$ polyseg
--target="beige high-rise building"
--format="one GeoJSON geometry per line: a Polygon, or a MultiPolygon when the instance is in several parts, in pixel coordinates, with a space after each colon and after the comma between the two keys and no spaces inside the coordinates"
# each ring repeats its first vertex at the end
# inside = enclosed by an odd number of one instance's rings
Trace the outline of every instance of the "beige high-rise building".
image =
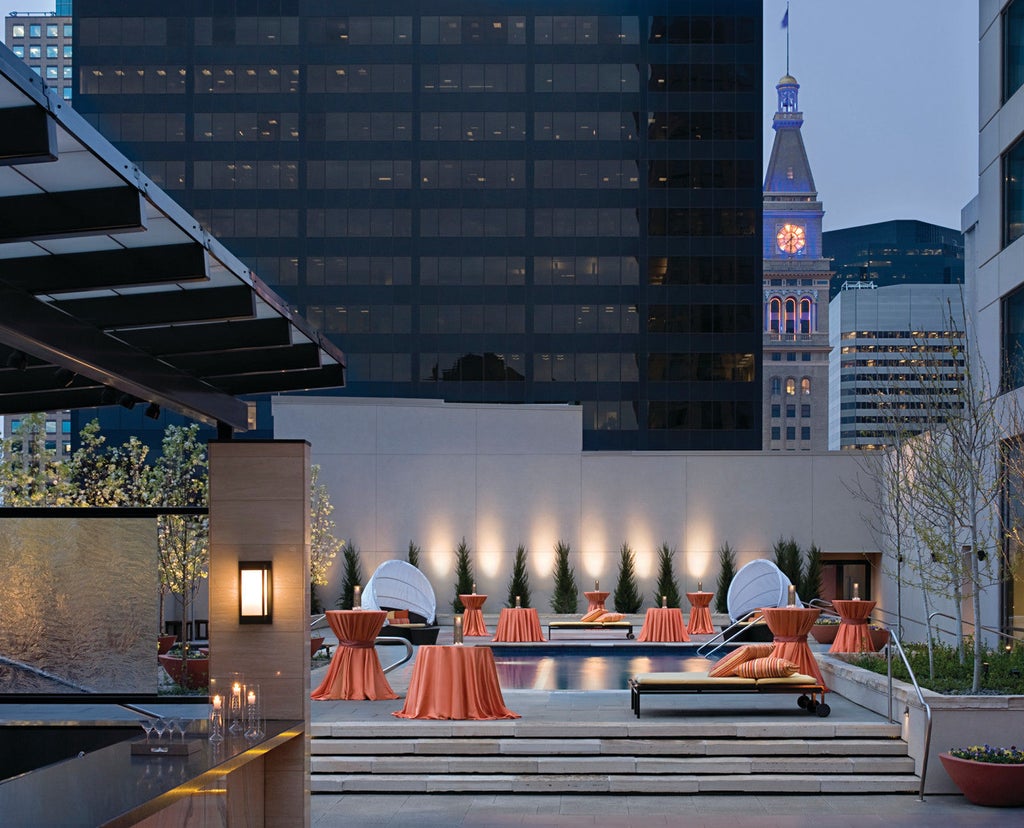
{"type": "Polygon", "coordinates": [[[828,304],[831,263],[822,256],[822,220],[824,212],[817,195],[801,133],[803,115],[798,106],[799,83],[787,73],[777,84],[778,108],[772,121],[775,137],[763,187],[763,333],[763,449],[768,450],[825,451],[828,446],[828,373],[829,361],[828,304]]]}

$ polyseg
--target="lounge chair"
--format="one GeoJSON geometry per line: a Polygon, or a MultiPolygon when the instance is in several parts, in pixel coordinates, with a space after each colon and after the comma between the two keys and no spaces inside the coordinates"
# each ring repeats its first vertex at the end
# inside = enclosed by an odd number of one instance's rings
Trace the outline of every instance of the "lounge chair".
{"type": "Polygon", "coordinates": [[[624,631],[627,639],[634,639],[633,624],[629,621],[623,620],[621,621],[602,622],[568,621],[553,621],[548,624],[548,638],[551,639],[554,630],[582,630],[586,631],[603,630],[624,631]]]}

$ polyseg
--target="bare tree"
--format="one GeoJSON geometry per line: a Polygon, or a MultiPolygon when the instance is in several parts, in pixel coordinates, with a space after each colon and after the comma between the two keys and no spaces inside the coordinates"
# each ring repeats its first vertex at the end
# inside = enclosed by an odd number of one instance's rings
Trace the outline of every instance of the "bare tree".
{"type": "Polygon", "coordinates": [[[311,564],[311,611],[319,611],[320,604],[315,594],[315,587],[328,585],[328,571],[338,553],[345,543],[334,536],[335,522],[330,518],[334,510],[326,485],[319,482],[320,465],[311,465],[311,497],[310,514],[311,534],[310,556],[311,564]]]}

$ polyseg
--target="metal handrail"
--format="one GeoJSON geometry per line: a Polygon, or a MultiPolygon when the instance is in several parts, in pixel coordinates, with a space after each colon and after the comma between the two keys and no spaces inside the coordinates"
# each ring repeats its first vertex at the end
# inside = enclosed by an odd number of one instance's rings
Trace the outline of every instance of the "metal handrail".
{"type": "Polygon", "coordinates": [[[382,667],[382,672],[386,674],[408,662],[412,659],[414,652],[413,646],[409,640],[403,637],[393,636],[378,636],[375,641],[375,646],[400,644],[404,646],[406,650],[404,657],[397,661],[385,667],[382,667]]]}
{"type": "MultiPolygon", "coordinates": [[[[986,632],[990,633],[1018,644],[1022,639],[985,625],[981,625],[980,629],[986,632]]],[[[959,619],[942,611],[934,611],[928,615],[928,622],[930,627],[933,618],[938,617],[943,617],[955,622],[959,619]]],[[[965,618],[960,618],[960,623],[975,627],[974,622],[965,618]]],[[[956,635],[956,632],[943,629],[939,631],[952,635],[956,635]]]]}
{"type": "MultiPolygon", "coordinates": [[[[890,628],[889,633],[889,640],[885,646],[887,661],[888,695],[888,716],[890,723],[895,723],[893,716],[893,682],[892,659],[892,645],[894,645],[906,669],[926,717],[926,726],[920,778],[919,801],[924,801],[924,796],[932,729],[932,713],[930,705],[926,702],[916,677],[897,635],[890,628]]],[[[909,714],[909,705],[905,710],[905,714],[909,714]]]]}
{"type": "Polygon", "coordinates": [[[722,647],[730,643],[743,633],[747,628],[738,629],[732,636],[728,635],[730,631],[742,624],[749,623],[755,623],[761,615],[760,610],[752,610],[734,622],[697,648],[696,655],[703,657],[707,657],[713,654],[722,647]],[[711,645],[716,645],[710,649],[704,650],[711,645]]]}

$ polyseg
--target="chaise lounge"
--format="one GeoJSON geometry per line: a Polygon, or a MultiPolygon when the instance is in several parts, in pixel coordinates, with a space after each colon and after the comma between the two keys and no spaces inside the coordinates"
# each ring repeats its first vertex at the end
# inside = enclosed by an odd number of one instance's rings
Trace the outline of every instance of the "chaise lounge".
{"type": "Polygon", "coordinates": [[[832,708],[823,701],[826,689],[811,676],[796,674],[784,677],[762,678],[744,678],[737,676],[711,677],[705,672],[666,672],[662,673],[639,673],[629,680],[631,695],[631,708],[638,719],[640,715],[640,697],[645,694],[750,694],[754,693],[775,694],[800,694],[797,703],[799,707],[824,718],[830,714],[832,708]]]}
{"type": "Polygon", "coordinates": [[[634,639],[633,623],[624,620],[620,621],[603,622],[595,621],[590,622],[582,621],[553,621],[548,624],[548,639],[552,638],[553,631],[558,630],[614,630],[624,631],[626,639],[634,639]]]}

